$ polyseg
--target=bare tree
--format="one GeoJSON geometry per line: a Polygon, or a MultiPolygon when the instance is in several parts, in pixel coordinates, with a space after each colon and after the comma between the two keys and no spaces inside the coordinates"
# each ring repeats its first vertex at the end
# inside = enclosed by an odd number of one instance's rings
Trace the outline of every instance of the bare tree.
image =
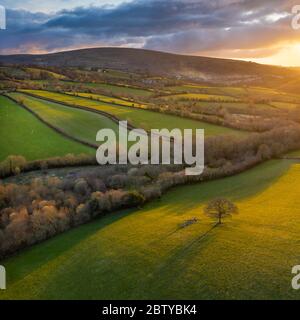
{"type": "Polygon", "coordinates": [[[238,213],[238,209],[236,205],[230,201],[224,198],[218,198],[210,201],[204,209],[204,212],[207,216],[218,219],[217,225],[222,223],[222,219],[238,213]]]}

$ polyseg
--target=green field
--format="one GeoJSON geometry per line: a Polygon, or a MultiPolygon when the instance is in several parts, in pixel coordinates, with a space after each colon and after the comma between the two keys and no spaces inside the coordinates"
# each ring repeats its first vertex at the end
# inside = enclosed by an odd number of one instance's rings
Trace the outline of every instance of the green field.
{"type": "Polygon", "coordinates": [[[25,71],[21,68],[14,67],[0,66],[0,72],[4,72],[5,74],[9,75],[14,78],[17,79],[21,78],[25,78],[27,75],[26,71],[25,71]]]}
{"type": "Polygon", "coordinates": [[[134,126],[138,128],[143,128],[147,130],[166,128],[170,130],[174,128],[178,128],[182,130],[187,128],[190,129],[204,129],[206,135],[231,134],[243,135],[248,134],[243,131],[231,129],[225,127],[214,125],[199,121],[183,118],[176,116],[163,114],[156,112],[134,108],[124,107],[97,101],[79,97],[63,94],[37,90],[24,90],[22,91],[32,93],[41,97],[50,98],[54,100],[91,108],[97,110],[101,110],[116,116],[122,120],[126,120],[134,126]]]}
{"type": "Polygon", "coordinates": [[[250,87],[246,86],[242,87],[233,87],[235,86],[221,87],[190,84],[185,84],[187,85],[175,86],[166,88],[171,92],[177,93],[184,92],[187,94],[180,94],[183,95],[210,95],[223,96],[230,99],[250,99],[264,99],[272,101],[295,103],[300,103],[300,95],[288,93],[278,90],[269,88],[261,87],[250,87]]]}
{"type": "Polygon", "coordinates": [[[293,94],[289,94],[284,92],[273,89],[261,87],[251,87],[247,88],[247,93],[248,95],[257,99],[266,99],[274,101],[283,102],[299,103],[300,101],[300,95],[293,94]]]}
{"type": "Polygon", "coordinates": [[[83,86],[87,88],[102,89],[115,95],[122,97],[122,95],[133,95],[139,97],[148,97],[152,95],[153,93],[152,91],[143,89],[126,86],[117,85],[105,83],[101,83],[83,82],[85,83],[65,81],[64,83],[72,85],[79,85],[83,86]]]}
{"type": "Polygon", "coordinates": [[[219,87],[211,86],[199,85],[191,84],[187,84],[185,85],[169,87],[167,89],[173,92],[177,92],[198,93],[204,93],[214,95],[222,95],[234,97],[240,97],[244,95],[246,95],[246,91],[244,88],[240,87],[219,87]]]}
{"type": "Polygon", "coordinates": [[[58,84],[61,86],[67,85],[77,87],[79,91],[82,91],[92,89],[101,89],[108,93],[118,96],[121,98],[124,96],[133,96],[138,98],[149,97],[153,95],[153,91],[137,88],[125,86],[111,84],[105,83],[83,82],[77,82],[65,80],[64,81],[57,79],[54,83],[51,79],[49,80],[29,80],[23,81],[24,85],[28,84],[35,85],[41,85],[54,86],[58,84]]]}
{"type": "Polygon", "coordinates": [[[0,96],[0,162],[10,155],[22,155],[28,160],[43,159],[56,156],[62,156],[71,153],[76,154],[83,153],[94,154],[95,150],[68,139],[57,133],[45,125],[27,111],[16,104],[7,98],[0,96]]]}
{"type": "MultiPolygon", "coordinates": [[[[0,67],[0,73],[4,72],[10,76],[15,78],[18,79],[29,79],[33,77],[37,78],[38,79],[42,76],[46,76],[49,77],[49,80],[56,80],[54,79],[60,80],[67,79],[64,75],[53,72],[45,69],[24,67],[25,68],[11,67],[0,67]]],[[[37,81],[46,81],[48,80],[34,80],[37,81]]]]}
{"type": "Polygon", "coordinates": [[[215,108],[219,109],[222,108],[227,109],[231,113],[237,113],[242,112],[246,114],[250,111],[256,110],[259,111],[270,111],[270,110],[274,111],[275,106],[271,106],[266,104],[256,103],[258,104],[252,104],[245,102],[223,102],[199,101],[193,102],[192,105],[187,104],[187,101],[177,101],[177,104],[182,107],[185,108],[189,109],[191,105],[194,111],[194,109],[199,109],[199,112],[200,111],[206,108],[215,108]]]}
{"type": "Polygon", "coordinates": [[[62,130],[66,133],[72,136],[90,143],[96,144],[96,135],[99,130],[105,128],[114,130],[116,133],[118,130],[118,125],[107,117],[87,111],[79,109],[67,107],[60,104],[47,101],[35,98],[19,93],[11,93],[10,95],[15,99],[22,99],[26,106],[36,113],[43,119],[52,125],[62,130]]]}
{"type": "Polygon", "coordinates": [[[102,74],[105,75],[107,77],[121,79],[123,79],[138,78],[139,76],[138,74],[126,72],[118,70],[106,69],[105,68],[105,72],[102,74]]]}
{"type": "Polygon", "coordinates": [[[281,109],[290,110],[294,110],[298,108],[299,108],[300,105],[295,103],[281,102],[272,102],[271,105],[277,108],[281,109]]]}
{"type": "Polygon", "coordinates": [[[67,78],[63,75],[47,70],[40,69],[36,68],[25,68],[25,71],[29,72],[29,73],[38,77],[42,74],[40,73],[44,73],[48,75],[50,79],[53,78],[53,79],[62,80],[66,79],[67,78]]]}
{"type": "Polygon", "coordinates": [[[135,96],[146,97],[150,96],[154,93],[152,91],[136,88],[130,87],[120,86],[109,84],[90,84],[92,87],[99,88],[112,92],[114,94],[122,96],[123,95],[131,95],[131,94],[135,96]]]}
{"type": "Polygon", "coordinates": [[[216,95],[201,93],[185,93],[187,94],[182,94],[170,95],[160,98],[167,100],[176,100],[174,101],[183,100],[200,100],[198,101],[204,100],[206,101],[207,100],[225,102],[233,102],[237,101],[237,99],[229,96],[220,95],[216,95]]]}
{"type": "Polygon", "coordinates": [[[68,94],[77,96],[91,99],[101,101],[106,103],[115,104],[119,105],[132,107],[145,108],[146,106],[142,104],[126,100],[116,98],[98,94],[87,93],[81,92],[71,93],[73,92],[65,92],[68,94]]]}
{"type": "Polygon", "coordinates": [[[0,298],[7,299],[187,299],[298,299],[300,294],[291,288],[291,267],[299,263],[300,244],[299,239],[300,226],[297,222],[300,214],[299,186],[300,176],[300,165],[290,166],[290,161],[274,160],[236,176],[195,185],[185,186],[173,189],[162,198],[147,205],[141,210],[122,211],[92,222],[28,249],[0,263],[7,268],[8,282],[8,289],[0,294],[0,298]],[[203,206],[208,200],[218,196],[225,196],[235,201],[241,213],[220,226],[211,230],[214,223],[202,214],[203,206]],[[195,216],[199,218],[199,222],[184,229],[178,229],[178,224],[195,216]]]}

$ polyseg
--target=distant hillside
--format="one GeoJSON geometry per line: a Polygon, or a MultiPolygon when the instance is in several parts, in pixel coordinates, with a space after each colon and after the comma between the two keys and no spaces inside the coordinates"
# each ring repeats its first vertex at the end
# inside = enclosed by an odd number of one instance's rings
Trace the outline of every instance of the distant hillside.
{"type": "Polygon", "coordinates": [[[120,48],[94,48],[40,55],[18,55],[0,56],[0,63],[9,64],[35,65],[42,66],[77,67],[92,68],[90,67],[106,68],[155,75],[169,76],[199,81],[234,84],[246,83],[265,84],[280,84],[294,79],[300,75],[300,70],[259,64],[255,63],[242,61],[194,56],[180,55],[147,50],[140,49],[120,48]]]}
{"type": "Polygon", "coordinates": [[[278,87],[279,90],[291,93],[295,93],[299,94],[300,92],[300,78],[298,75],[298,77],[290,81],[288,81],[284,83],[278,87]]]}

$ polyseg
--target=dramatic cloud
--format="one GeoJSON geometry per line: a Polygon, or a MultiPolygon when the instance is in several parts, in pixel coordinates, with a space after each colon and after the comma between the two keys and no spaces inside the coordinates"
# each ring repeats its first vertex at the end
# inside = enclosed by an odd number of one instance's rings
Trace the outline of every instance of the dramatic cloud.
{"type": "Polygon", "coordinates": [[[111,6],[119,4],[123,2],[123,0],[45,0],[41,1],[33,0],[0,0],[0,4],[4,6],[9,9],[19,9],[28,10],[32,12],[41,12],[48,13],[52,11],[56,11],[64,9],[71,9],[75,7],[84,6],[88,6],[97,3],[97,5],[111,5],[111,6]]]}
{"type": "MultiPolygon", "coordinates": [[[[298,1],[280,0],[197,0],[137,0],[129,2],[125,2],[115,6],[92,6],[61,10],[57,12],[33,13],[29,11],[12,9],[7,11],[8,23],[8,29],[0,32],[0,53],[25,52],[50,52],[63,49],[102,46],[124,46],[139,47],[180,53],[197,54],[243,58],[257,58],[270,56],[278,52],[285,46],[294,43],[300,43],[300,31],[296,31],[291,28],[291,9],[298,1]]],[[[82,1],[84,5],[92,2],[82,1]]],[[[104,2],[113,4],[113,0],[104,2]]]]}

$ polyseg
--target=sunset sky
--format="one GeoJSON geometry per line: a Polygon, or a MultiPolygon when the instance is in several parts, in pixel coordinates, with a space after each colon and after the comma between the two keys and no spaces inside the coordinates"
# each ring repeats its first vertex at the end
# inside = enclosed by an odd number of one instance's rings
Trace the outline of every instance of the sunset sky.
{"type": "Polygon", "coordinates": [[[276,64],[290,66],[300,66],[300,29],[294,30],[291,25],[293,17],[292,10],[293,5],[300,4],[300,0],[208,0],[136,0],[132,1],[114,0],[48,0],[44,1],[32,0],[0,0],[0,4],[6,8],[7,16],[7,30],[0,30],[0,54],[23,53],[42,53],[88,47],[115,46],[143,48],[185,54],[241,59],[271,64],[276,64]]]}

